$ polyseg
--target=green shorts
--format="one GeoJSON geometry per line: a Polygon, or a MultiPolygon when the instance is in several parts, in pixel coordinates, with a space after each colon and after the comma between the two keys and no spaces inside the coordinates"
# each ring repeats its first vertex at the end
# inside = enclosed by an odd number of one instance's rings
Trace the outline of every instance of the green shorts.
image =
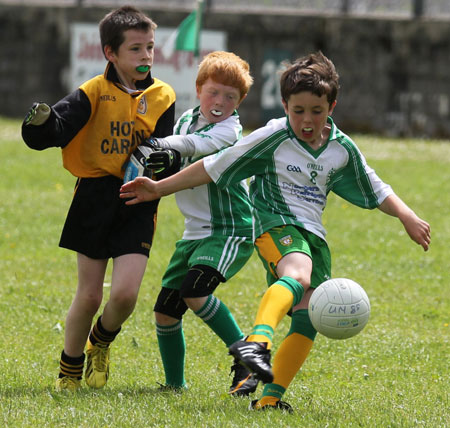
{"type": "Polygon", "coordinates": [[[176,249],[170,261],[162,280],[162,286],[168,288],[179,290],[189,269],[197,265],[207,265],[217,270],[222,276],[224,282],[232,277],[242,268],[252,255],[254,248],[251,238],[243,237],[219,237],[215,236],[197,240],[181,240],[176,243],[176,249]]]}
{"type": "Polygon", "coordinates": [[[278,278],[276,271],[276,267],[281,258],[290,253],[295,252],[300,252],[306,254],[312,259],[313,265],[311,279],[311,288],[315,288],[323,282],[331,277],[331,255],[327,243],[316,235],[301,228],[293,225],[275,227],[264,233],[256,239],[255,244],[258,254],[263,263],[267,273],[267,279],[268,285],[273,284],[278,278]]]}

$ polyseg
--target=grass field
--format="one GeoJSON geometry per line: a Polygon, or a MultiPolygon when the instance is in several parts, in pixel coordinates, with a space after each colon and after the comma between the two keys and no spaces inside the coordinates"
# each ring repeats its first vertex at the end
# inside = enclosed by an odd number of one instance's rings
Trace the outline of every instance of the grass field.
{"type": "MultiPolygon", "coordinates": [[[[163,200],[160,207],[158,230],[136,309],[113,345],[110,382],[103,390],[84,389],[75,395],[58,394],[53,390],[63,341],[65,316],[76,288],[76,267],[74,253],[58,248],[59,236],[71,198],[74,178],[62,168],[59,148],[39,152],[28,149],[20,139],[20,122],[0,119],[0,351],[0,426],[11,427],[313,427],[448,427],[450,423],[449,337],[450,333],[449,249],[450,235],[450,142],[391,140],[362,136],[355,139],[371,165],[432,228],[432,245],[427,254],[409,239],[398,220],[380,213],[361,210],[334,196],[330,198],[325,218],[333,260],[333,277],[350,277],[363,285],[371,300],[372,310],[369,324],[360,335],[345,341],[335,341],[318,336],[311,355],[283,398],[294,407],[295,414],[287,415],[276,412],[248,412],[248,399],[233,399],[225,394],[231,382],[229,368],[232,361],[223,344],[191,312],[186,315],[184,324],[187,344],[186,370],[189,390],[181,395],[156,393],[158,383],[164,380],[157,344],[152,308],[160,285],[160,279],[184,224],[171,196],[163,200]]],[[[265,289],[265,275],[255,255],[237,276],[217,290],[217,294],[231,309],[244,332],[249,332],[261,296],[265,289]]],[[[278,346],[289,326],[286,318],[277,330],[274,345],[278,346]]]]}

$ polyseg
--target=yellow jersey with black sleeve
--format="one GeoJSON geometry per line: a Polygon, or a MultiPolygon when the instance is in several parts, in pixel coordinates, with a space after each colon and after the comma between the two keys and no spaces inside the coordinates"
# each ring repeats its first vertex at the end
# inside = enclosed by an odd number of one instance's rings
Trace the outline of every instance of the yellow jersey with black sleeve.
{"type": "Polygon", "coordinates": [[[175,93],[172,87],[149,74],[145,80],[136,82],[137,90],[130,93],[119,81],[114,65],[109,62],[103,75],[99,75],[87,81],[78,89],[61,100],[52,107],[49,119],[42,126],[22,126],[22,134],[25,141],[32,148],[40,150],[50,147],[61,147],[64,167],[76,177],[85,178],[92,178],[110,175],[123,179],[124,171],[123,166],[137,145],[151,136],[162,137],[172,134],[175,110],[175,93]]]}

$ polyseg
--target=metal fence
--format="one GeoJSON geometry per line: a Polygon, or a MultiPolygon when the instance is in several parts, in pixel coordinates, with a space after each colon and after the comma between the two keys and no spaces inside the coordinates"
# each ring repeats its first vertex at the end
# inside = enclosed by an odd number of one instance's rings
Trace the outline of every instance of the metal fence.
{"type": "MultiPolygon", "coordinates": [[[[450,19],[450,0],[444,0],[250,0],[204,0],[207,11],[215,12],[274,14],[319,14],[361,16],[415,18],[450,19]]],[[[70,6],[91,7],[95,6],[116,7],[124,4],[124,0],[0,0],[0,4],[18,5],[61,6],[70,6]]],[[[189,11],[195,8],[196,0],[129,0],[128,3],[141,7],[168,10],[189,11]]]]}

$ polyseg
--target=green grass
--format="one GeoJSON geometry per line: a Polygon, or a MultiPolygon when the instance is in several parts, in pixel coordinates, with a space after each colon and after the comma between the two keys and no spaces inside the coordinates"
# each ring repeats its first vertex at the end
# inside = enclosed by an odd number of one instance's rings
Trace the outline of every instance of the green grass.
{"type": "MultiPolygon", "coordinates": [[[[230,383],[229,370],[231,362],[224,345],[190,312],[184,322],[187,345],[186,372],[190,390],[181,395],[157,394],[157,383],[164,380],[156,339],[152,309],[160,284],[160,280],[176,241],[182,233],[183,221],[171,196],[163,200],[160,209],[158,229],[136,310],[125,324],[112,349],[111,377],[107,387],[98,391],[84,389],[76,395],[56,394],[53,389],[63,342],[64,320],[77,286],[75,255],[58,247],[59,236],[72,195],[74,178],[62,168],[59,149],[38,152],[28,149],[20,139],[20,122],[0,119],[0,330],[0,427],[268,427],[447,427],[450,421],[449,342],[450,301],[449,282],[450,142],[415,140],[391,140],[362,136],[355,138],[370,164],[418,214],[431,224],[433,242],[427,254],[409,239],[398,220],[380,213],[361,210],[336,197],[331,197],[324,217],[333,256],[333,275],[353,278],[364,286],[371,300],[372,309],[370,322],[360,335],[345,341],[335,341],[319,336],[310,357],[285,394],[285,400],[294,405],[295,415],[286,415],[275,412],[248,412],[248,399],[234,399],[225,395],[230,383]]],[[[237,276],[217,290],[217,295],[227,303],[244,331],[249,332],[261,296],[265,289],[265,275],[255,255],[237,276]]],[[[288,319],[284,319],[276,332],[275,348],[288,329],[288,319]]]]}

